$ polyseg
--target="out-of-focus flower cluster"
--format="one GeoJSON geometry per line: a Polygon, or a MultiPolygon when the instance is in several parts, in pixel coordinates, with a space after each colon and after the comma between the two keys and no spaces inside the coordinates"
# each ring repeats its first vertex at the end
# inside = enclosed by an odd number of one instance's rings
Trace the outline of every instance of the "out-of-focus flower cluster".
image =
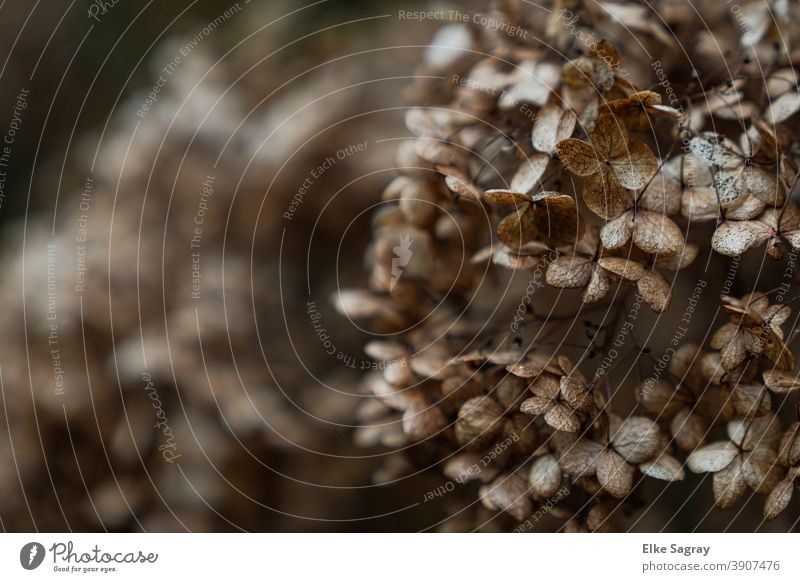
{"type": "MultiPolygon", "coordinates": [[[[683,481],[692,473],[712,473],[714,502],[724,510],[755,494],[767,495],[763,518],[773,519],[790,506],[800,463],[796,400],[798,367],[791,346],[797,334],[784,331],[796,298],[795,255],[800,246],[797,116],[800,100],[795,67],[800,65],[800,5],[779,0],[746,2],[733,11],[721,2],[551,2],[546,10],[511,0],[492,4],[486,14],[495,27],[450,23],[435,37],[408,97],[414,102],[405,119],[413,137],[399,146],[395,162],[397,175],[386,187],[367,254],[369,289],[344,291],[335,297],[339,310],[390,337],[368,343],[366,353],[387,365],[364,378],[364,389],[377,398],[361,409],[360,443],[418,449],[425,465],[457,483],[444,529],[492,529],[527,522],[543,507],[569,531],[624,529],[639,509],[665,503],[649,481],[683,481]],[[725,287],[721,298],[691,296],[683,320],[667,315],[681,282],[756,248],[767,258],[785,262],[776,272],[787,280],[778,287],[762,289],[761,271],[736,272],[737,298],[725,287]],[[653,331],[637,325],[642,304],[658,315],[655,326],[672,339],[663,361],[650,356],[653,331]],[[686,338],[690,320],[698,306],[728,318],[715,333],[696,328],[696,344],[686,338]],[[645,365],[659,372],[635,387],[610,372],[645,365]]],[[[409,468],[396,462],[395,477],[409,468]]]]}

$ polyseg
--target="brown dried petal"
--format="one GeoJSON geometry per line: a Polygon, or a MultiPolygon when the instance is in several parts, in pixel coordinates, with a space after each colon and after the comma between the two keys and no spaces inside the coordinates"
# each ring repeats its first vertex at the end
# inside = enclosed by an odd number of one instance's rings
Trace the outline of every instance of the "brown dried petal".
{"type": "Polygon", "coordinates": [[[750,420],[746,419],[735,419],[729,422],[727,426],[727,430],[729,437],[732,442],[738,444],[744,451],[751,451],[758,447],[771,448],[776,447],[780,441],[782,434],[782,424],[779,418],[774,415],[767,415],[750,420]]]}
{"type": "Polygon", "coordinates": [[[485,442],[491,441],[501,430],[504,410],[502,406],[493,399],[486,397],[475,397],[465,402],[459,410],[455,426],[456,436],[460,444],[465,445],[471,444],[477,446],[485,442]]]}
{"type": "Polygon", "coordinates": [[[538,396],[534,396],[527,399],[520,404],[520,411],[531,416],[537,416],[546,413],[554,404],[552,400],[538,396]]]}
{"type": "Polygon", "coordinates": [[[738,368],[744,361],[747,355],[745,342],[741,334],[737,334],[730,339],[732,340],[723,347],[721,355],[721,364],[724,369],[728,371],[738,368]]]}
{"type": "Polygon", "coordinates": [[[517,475],[500,475],[491,484],[481,488],[481,495],[483,503],[489,508],[507,512],[518,521],[522,521],[531,514],[533,507],[528,495],[528,487],[524,480],[517,475]]]}
{"type": "Polygon", "coordinates": [[[673,256],[665,256],[659,255],[656,260],[656,266],[666,269],[676,271],[684,268],[692,264],[699,254],[699,246],[693,243],[689,243],[684,245],[680,253],[673,256]]]}
{"type": "Polygon", "coordinates": [[[560,384],[560,392],[563,397],[575,410],[584,412],[590,410],[593,400],[584,382],[572,377],[562,377],[560,384]]]}
{"type": "Polygon", "coordinates": [[[662,275],[653,270],[649,270],[638,280],[637,285],[639,291],[642,297],[651,309],[657,313],[663,312],[668,306],[671,300],[671,290],[669,284],[662,275]]]}
{"type": "Polygon", "coordinates": [[[597,265],[627,280],[633,281],[637,281],[645,275],[646,271],[642,263],[633,260],[620,257],[606,257],[599,260],[597,265]]]}
{"type": "Polygon", "coordinates": [[[589,176],[597,173],[600,169],[601,160],[599,158],[592,145],[578,139],[570,138],[558,142],[556,148],[556,152],[563,165],[571,172],[579,176],[589,176]]]}
{"type": "Polygon", "coordinates": [[[526,206],[506,216],[499,224],[497,230],[497,236],[502,242],[510,247],[515,248],[520,246],[535,238],[537,231],[533,213],[530,208],[526,206]]]}
{"type": "Polygon", "coordinates": [[[628,463],[618,454],[611,450],[605,450],[600,455],[597,462],[597,478],[603,488],[611,495],[616,498],[624,498],[632,489],[635,470],[633,466],[628,463]]]}
{"type": "Polygon", "coordinates": [[[484,192],[484,199],[491,202],[507,206],[512,206],[518,208],[532,201],[532,196],[512,189],[491,189],[484,192]]]}
{"type": "Polygon", "coordinates": [[[763,375],[764,381],[767,387],[770,390],[778,394],[787,394],[800,389],[800,381],[797,374],[789,373],[779,370],[765,371],[763,375]]]}
{"type": "Polygon", "coordinates": [[[645,381],[636,388],[636,399],[648,415],[655,416],[666,419],[670,419],[687,404],[686,400],[681,392],[676,391],[674,386],[669,382],[663,379],[645,381]]]}
{"type": "Polygon", "coordinates": [[[631,199],[631,193],[621,185],[615,174],[603,166],[601,170],[587,178],[583,186],[581,195],[585,203],[590,210],[603,219],[611,220],[621,215],[626,209],[631,199]]]}
{"type": "Polygon", "coordinates": [[[581,428],[581,423],[573,411],[561,404],[555,404],[545,413],[544,418],[546,423],[553,428],[567,432],[576,432],[581,428]]]}
{"type": "Polygon", "coordinates": [[[597,463],[600,454],[606,450],[601,444],[589,439],[583,438],[568,446],[561,456],[559,463],[563,470],[574,478],[595,475],[597,463]]]}
{"type": "Polygon", "coordinates": [[[747,418],[761,416],[771,413],[771,401],[769,393],[763,385],[751,383],[739,383],[735,387],[731,396],[734,408],[738,415],[747,418]]]}
{"type": "Polygon", "coordinates": [[[604,115],[597,119],[595,127],[588,136],[591,143],[600,158],[607,161],[614,160],[628,155],[630,151],[628,134],[627,130],[620,120],[612,115],[604,115]]]}
{"type": "Polygon", "coordinates": [[[534,217],[537,230],[544,238],[557,244],[572,243],[576,242],[583,233],[583,223],[580,218],[574,199],[570,196],[561,194],[557,192],[542,192],[534,196],[534,217]]]}
{"type": "Polygon", "coordinates": [[[464,165],[463,156],[460,151],[445,142],[431,138],[417,138],[414,142],[415,151],[418,156],[424,160],[436,165],[460,167],[464,165]]]}
{"type": "Polygon", "coordinates": [[[767,494],[780,482],[784,475],[784,471],[777,461],[777,455],[773,450],[765,448],[757,448],[747,455],[743,462],[742,469],[743,476],[749,487],[759,494],[767,494]]]}
{"type": "Polygon", "coordinates": [[[418,442],[435,436],[449,424],[438,406],[429,405],[423,398],[413,400],[403,413],[402,424],[404,432],[410,442],[418,442]]]}
{"type": "Polygon", "coordinates": [[[715,473],[713,479],[713,491],[716,505],[722,509],[726,509],[734,505],[743,498],[747,491],[747,485],[743,473],[741,460],[737,457],[729,466],[715,473]]]}
{"type": "Polygon", "coordinates": [[[530,386],[531,391],[537,396],[553,400],[556,399],[560,392],[560,383],[557,377],[552,374],[542,374],[530,386]]]}
{"type": "Polygon", "coordinates": [[[784,480],[777,484],[768,497],[764,509],[764,520],[771,520],[775,518],[788,507],[793,495],[794,485],[792,481],[784,480]]]}
{"type": "Polygon", "coordinates": [[[671,432],[676,442],[681,449],[687,451],[692,451],[702,444],[708,431],[705,421],[699,415],[694,413],[688,408],[684,408],[676,414],[672,421],[670,426],[671,432]]]}

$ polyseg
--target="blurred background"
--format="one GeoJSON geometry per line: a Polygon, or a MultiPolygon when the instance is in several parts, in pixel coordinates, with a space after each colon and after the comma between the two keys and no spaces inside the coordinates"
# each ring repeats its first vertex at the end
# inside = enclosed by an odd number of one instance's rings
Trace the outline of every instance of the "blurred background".
{"type": "Polygon", "coordinates": [[[421,519],[413,507],[427,487],[422,481],[380,488],[370,479],[386,451],[353,445],[353,412],[363,399],[356,386],[361,373],[326,352],[307,316],[307,303],[314,300],[338,352],[363,361],[363,339],[334,312],[328,299],[339,277],[358,284],[369,230],[369,209],[388,180],[395,139],[403,135],[403,92],[432,28],[422,25],[396,27],[395,2],[192,1],[7,2],[0,6],[3,59],[0,128],[13,128],[0,209],[5,268],[0,356],[2,395],[0,427],[0,523],[4,530],[309,531],[416,529],[421,519]]]}

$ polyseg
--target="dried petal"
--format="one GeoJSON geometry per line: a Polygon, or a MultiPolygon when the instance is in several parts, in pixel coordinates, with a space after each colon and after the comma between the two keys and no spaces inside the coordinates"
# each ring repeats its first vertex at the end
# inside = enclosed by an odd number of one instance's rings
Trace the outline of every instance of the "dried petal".
{"type": "Polygon", "coordinates": [[[620,427],[611,437],[611,442],[616,452],[629,462],[634,464],[643,462],[651,458],[658,449],[660,440],[660,432],[657,425],[650,419],[643,417],[630,417],[622,423],[620,427]]]}
{"type": "Polygon", "coordinates": [[[714,474],[713,481],[713,491],[716,504],[719,508],[724,509],[731,507],[740,501],[745,495],[747,491],[747,483],[745,480],[742,469],[742,461],[737,457],[730,465],[714,474]]]}
{"type": "Polygon", "coordinates": [[[597,478],[601,485],[612,497],[621,498],[625,497],[632,489],[635,470],[633,466],[628,463],[618,454],[611,450],[605,450],[600,455],[597,462],[597,478]]]}
{"type": "Polygon", "coordinates": [[[561,404],[555,404],[546,412],[544,418],[546,423],[553,428],[567,432],[576,432],[581,428],[581,423],[573,411],[561,404]]]}
{"type": "Polygon", "coordinates": [[[792,481],[784,480],[777,484],[767,499],[764,510],[764,520],[771,520],[775,518],[788,507],[793,495],[794,485],[792,481]]]}
{"type": "Polygon", "coordinates": [[[685,474],[680,462],[670,455],[662,454],[652,461],[639,464],[639,469],[643,474],[656,479],[668,481],[679,481],[685,479],[685,474]]]}
{"type": "Polygon", "coordinates": [[[547,499],[556,493],[561,486],[562,480],[562,470],[556,458],[552,455],[545,455],[534,462],[531,467],[529,475],[529,481],[532,495],[536,499],[547,499]]]}
{"type": "Polygon", "coordinates": [[[671,300],[671,290],[668,282],[660,274],[653,270],[649,270],[638,280],[637,285],[639,291],[642,297],[649,307],[657,313],[663,312],[668,306],[671,300]]]}
{"type": "Polygon", "coordinates": [[[684,237],[680,228],[669,218],[662,214],[652,212],[642,211],[635,215],[633,230],[633,241],[636,246],[647,253],[668,256],[679,254],[684,245],[684,237]]]}
{"type": "Polygon", "coordinates": [[[690,470],[696,473],[705,472],[716,472],[720,471],[729,465],[738,454],[738,450],[736,446],[728,441],[718,441],[705,446],[692,452],[687,459],[687,465],[690,470]]]}

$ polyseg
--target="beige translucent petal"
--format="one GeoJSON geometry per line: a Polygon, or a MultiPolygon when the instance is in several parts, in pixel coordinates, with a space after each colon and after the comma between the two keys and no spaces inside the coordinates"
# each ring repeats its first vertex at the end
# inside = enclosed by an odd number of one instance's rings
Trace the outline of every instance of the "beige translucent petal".
{"type": "Polygon", "coordinates": [[[611,440],[614,450],[630,463],[640,463],[652,458],[658,449],[660,440],[660,432],[658,426],[650,419],[643,417],[630,417],[624,421],[618,430],[612,435],[611,440]]]}
{"type": "Polygon", "coordinates": [[[540,152],[551,155],[555,152],[557,143],[570,137],[574,131],[577,120],[573,112],[563,110],[555,104],[544,105],[537,114],[532,133],[532,146],[540,152]]]}
{"type": "Polygon", "coordinates": [[[482,190],[472,182],[466,174],[454,168],[446,168],[441,166],[436,168],[445,174],[445,182],[449,190],[469,200],[480,201],[482,190]]]}
{"type": "Polygon", "coordinates": [[[567,169],[573,173],[580,176],[589,176],[599,171],[601,163],[597,153],[591,145],[578,139],[568,138],[557,143],[556,152],[559,158],[567,169]]]}
{"type": "Polygon", "coordinates": [[[555,429],[567,432],[576,432],[580,429],[581,424],[575,413],[565,406],[560,404],[556,404],[549,409],[545,414],[544,418],[546,423],[555,429]]]}
{"type": "Polygon", "coordinates": [[[528,496],[528,487],[526,481],[517,475],[503,475],[498,476],[490,485],[482,487],[480,493],[482,501],[489,509],[504,511],[518,521],[522,521],[530,515],[533,510],[533,505],[528,496]]]}
{"type": "Polygon", "coordinates": [[[771,103],[767,111],[765,118],[768,123],[773,124],[780,123],[786,120],[800,110],[800,94],[794,89],[790,89],[789,91],[771,103]]]}
{"type": "Polygon", "coordinates": [[[690,470],[695,473],[708,472],[717,472],[728,466],[738,454],[738,449],[734,444],[729,441],[718,441],[705,446],[692,452],[687,459],[687,465],[690,470]]]}
{"type": "Polygon", "coordinates": [[[560,257],[548,266],[546,273],[546,282],[552,286],[562,288],[581,288],[587,285],[591,279],[594,266],[590,260],[579,256],[570,256],[568,257],[560,257]]]}
{"type": "Polygon", "coordinates": [[[657,479],[667,481],[679,481],[685,479],[685,473],[680,462],[670,455],[664,453],[660,455],[652,461],[639,464],[639,469],[645,475],[657,479]]]}
{"type": "Polygon", "coordinates": [[[774,235],[773,231],[763,223],[758,221],[726,221],[717,228],[712,238],[712,248],[719,253],[728,256],[734,256],[739,255],[750,249],[761,245],[774,235]]]}
{"type": "Polygon", "coordinates": [[[645,211],[641,211],[635,215],[633,230],[633,241],[636,246],[647,253],[668,256],[677,255],[684,247],[684,237],[680,228],[668,217],[663,214],[645,211]]]}
{"type": "Polygon", "coordinates": [[[548,166],[550,159],[547,155],[541,154],[534,154],[522,162],[512,179],[510,185],[510,189],[524,193],[528,193],[538,185],[548,166]]]}
{"type": "Polygon", "coordinates": [[[681,212],[683,216],[692,221],[704,222],[717,220],[721,213],[717,198],[715,192],[709,188],[702,187],[685,190],[681,198],[681,212]]]}
{"type": "Polygon", "coordinates": [[[600,238],[604,246],[609,249],[615,249],[620,248],[627,244],[633,234],[634,226],[634,214],[631,212],[626,212],[617,218],[606,223],[601,229],[600,234],[600,238]]]}
{"type": "Polygon", "coordinates": [[[710,166],[717,166],[721,168],[735,168],[743,164],[744,160],[737,145],[728,138],[711,133],[707,133],[702,136],[695,137],[690,140],[690,149],[693,155],[710,166]]]}
{"type": "Polygon", "coordinates": [[[610,289],[611,285],[611,279],[603,268],[594,268],[592,272],[591,278],[582,296],[583,303],[594,303],[604,298],[610,289]]]}
{"type": "Polygon", "coordinates": [[[556,493],[561,486],[562,480],[562,470],[555,456],[551,455],[544,455],[535,461],[532,465],[529,474],[529,482],[532,494],[535,499],[547,499],[556,493]]]}

